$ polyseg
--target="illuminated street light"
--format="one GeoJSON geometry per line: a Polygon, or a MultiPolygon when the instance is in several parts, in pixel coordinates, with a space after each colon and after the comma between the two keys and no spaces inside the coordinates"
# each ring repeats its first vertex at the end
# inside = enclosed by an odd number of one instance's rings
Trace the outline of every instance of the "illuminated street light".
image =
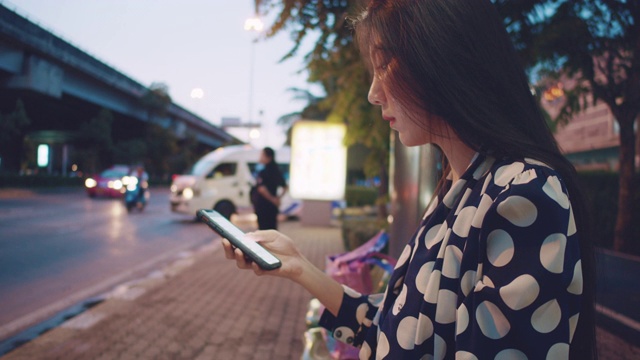
{"type": "MultiPolygon", "coordinates": [[[[250,76],[249,99],[249,113],[248,117],[247,122],[251,123],[253,115],[253,98],[254,78],[255,56],[255,43],[257,42],[257,38],[252,41],[250,60],[250,76]]],[[[259,17],[255,16],[256,17],[249,18],[245,21],[244,28],[247,31],[253,31],[259,33],[264,29],[264,25],[262,21],[259,17]]]]}
{"type": "Polygon", "coordinates": [[[257,128],[252,128],[249,133],[249,137],[254,140],[260,138],[260,130],[257,128]]]}
{"type": "Polygon", "coordinates": [[[204,96],[204,92],[202,88],[195,88],[191,90],[190,97],[194,99],[202,99],[204,96]]]}
{"type": "Polygon", "coordinates": [[[260,18],[259,17],[255,17],[253,18],[248,18],[245,22],[244,29],[248,31],[253,31],[260,32],[264,29],[264,25],[260,18]]]}

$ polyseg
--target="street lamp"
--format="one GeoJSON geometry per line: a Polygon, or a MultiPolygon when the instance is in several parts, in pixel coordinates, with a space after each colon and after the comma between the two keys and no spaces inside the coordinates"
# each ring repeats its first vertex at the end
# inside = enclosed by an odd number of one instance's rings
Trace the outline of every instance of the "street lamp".
{"type": "MultiPolygon", "coordinates": [[[[250,75],[249,98],[249,113],[247,121],[250,123],[252,122],[253,112],[253,96],[254,78],[255,56],[255,45],[257,41],[257,37],[252,40],[251,52],[250,57],[250,75]]],[[[253,31],[259,33],[264,29],[264,25],[261,19],[257,16],[250,18],[246,19],[244,26],[245,31],[253,31]]],[[[256,137],[259,137],[259,132],[258,132],[256,137]]],[[[253,136],[256,136],[255,131],[253,136]]]]}

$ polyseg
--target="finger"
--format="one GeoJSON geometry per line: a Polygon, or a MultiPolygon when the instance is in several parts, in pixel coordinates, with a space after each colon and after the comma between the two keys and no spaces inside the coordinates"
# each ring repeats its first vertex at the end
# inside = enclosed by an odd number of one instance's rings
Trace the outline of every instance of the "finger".
{"type": "Polygon", "coordinates": [[[251,265],[255,274],[259,276],[264,274],[265,271],[261,268],[260,269],[259,265],[254,262],[251,265]]]}
{"type": "Polygon", "coordinates": [[[244,254],[240,249],[236,248],[234,251],[234,254],[236,262],[238,268],[245,269],[250,269],[252,264],[248,262],[244,254]]]}
{"type": "Polygon", "coordinates": [[[226,239],[223,238],[221,242],[224,250],[225,256],[228,259],[235,259],[234,251],[232,246],[230,242],[226,239]]]}

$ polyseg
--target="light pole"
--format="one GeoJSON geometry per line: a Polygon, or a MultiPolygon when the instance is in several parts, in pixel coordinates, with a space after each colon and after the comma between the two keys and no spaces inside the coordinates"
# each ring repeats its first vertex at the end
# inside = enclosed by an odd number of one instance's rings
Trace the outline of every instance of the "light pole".
{"type": "MultiPolygon", "coordinates": [[[[257,41],[257,37],[252,40],[250,59],[250,73],[249,96],[249,113],[247,121],[251,124],[253,116],[253,96],[254,78],[255,56],[255,45],[257,41]]],[[[247,31],[253,31],[259,33],[264,29],[264,25],[261,19],[256,15],[255,17],[249,18],[245,21],[244,28],[247,31]]],[[[259,138],[259,129],[257,134],[252,130],[253,135],[250,135],[251,138],[259,138]]]]}

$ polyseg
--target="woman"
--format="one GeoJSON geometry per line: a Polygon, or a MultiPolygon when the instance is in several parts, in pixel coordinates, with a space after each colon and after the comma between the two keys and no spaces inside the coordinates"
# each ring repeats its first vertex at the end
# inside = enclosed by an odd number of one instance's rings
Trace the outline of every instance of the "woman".
{"type": "MultiPolygon", "coordinates": [[[[382,114],[405,146],[436,145],[442,150],[449,166],[436,197],[432,200],[418,229],[403,251],[385,294],[362,295],[333,281],[299,254],[291,240],[279,232],[259,232],[251,235],[283,261],[282,268],[267,273],[288,278],[302,285],[327,307],[320,324],[333,331],[335,337],[360,347],[360,359],[530,359],[595,358],[592,249],[585,210],[572,165],[561,155],[529,89],[528,82],[503,25],[489,0],[373,0],[355,23],[356,35],[363,54],[368,55],[373,77],[368,101],[381,107],[382,114]]],[[[223,241],[227,258],[234,258],[240,268],[251,268],[258,274],[266,273],[244,260],[243,254],[223,241]]]]}

